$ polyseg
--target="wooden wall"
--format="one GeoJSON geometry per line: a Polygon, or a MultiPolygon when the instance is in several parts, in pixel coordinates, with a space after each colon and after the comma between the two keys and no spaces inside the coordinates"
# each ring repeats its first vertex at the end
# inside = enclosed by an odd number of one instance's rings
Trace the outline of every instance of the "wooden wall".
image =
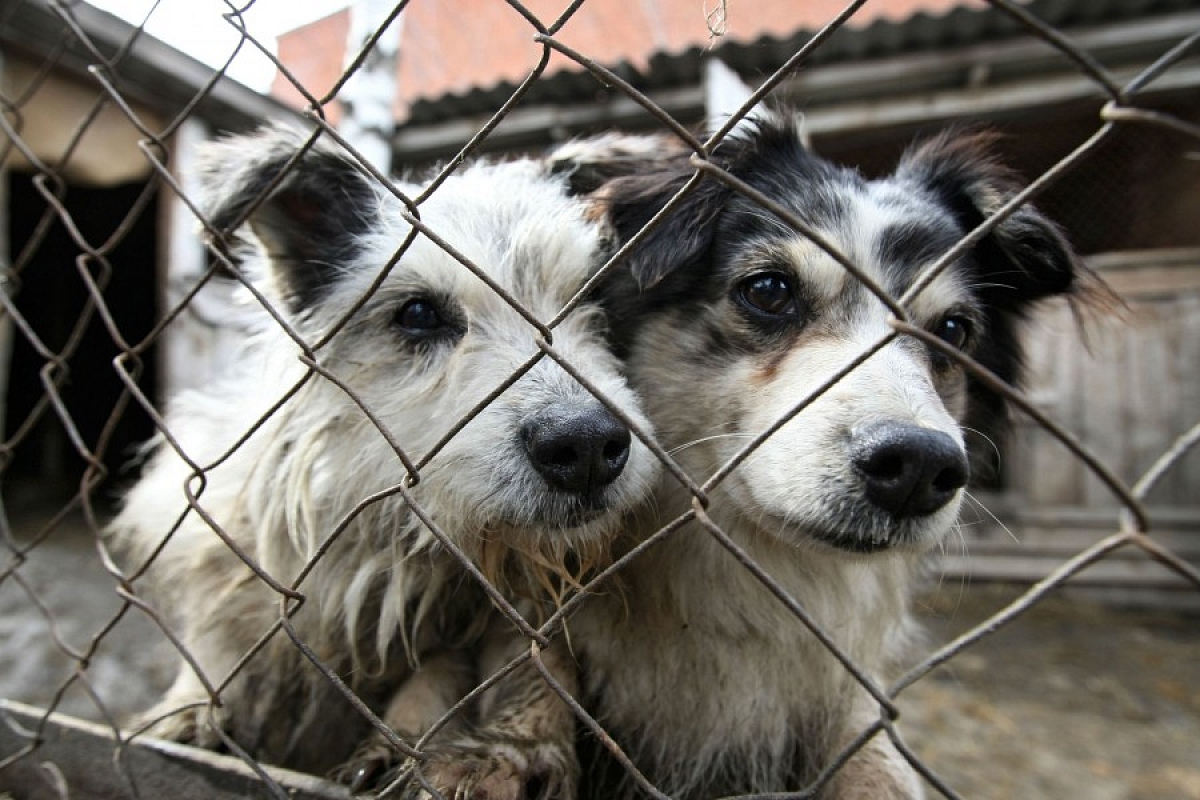
{"type": "MultiPolygon", "coordinates": [[[[1132,485],[1181,435],[1200,422],[1200,249],[1183,249],[1104,254],[1088,260],[1127,304],[1125,309],[1082,311],[1081,322],[1063,302],[1042,311],[1027,331],[1031,376],[1027,393],[1036,405],[1073,434],[1117,476],[1132,485]]],[[[1061,561],[1118,528],[1119,501],[1085,464],[1034,421],[1018,411],[1012,437],[1003,444],[1003,487],[977,496],[987,512],[974,505],[963,515],[963,538],[944,561],[947,572],[983,578],[1037,579],[1061,561]]],[[[1200,447],[1178,462],[1145,498],[1155,537],[1182,555],[1200,563],[1200,447]]],[[[1162,587],[1184,586],[1181,580],[1137,552],[1129,550],[1088,570],[1077,582],[1162,587]]]]}

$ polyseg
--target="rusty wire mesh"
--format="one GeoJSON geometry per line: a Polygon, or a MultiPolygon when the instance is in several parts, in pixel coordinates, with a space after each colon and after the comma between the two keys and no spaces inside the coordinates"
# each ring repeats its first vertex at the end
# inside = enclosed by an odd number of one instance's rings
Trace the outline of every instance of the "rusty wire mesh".
{"type": "MultiPolygon", "coordinates": [[[[71,2],[50,3],[61,22],[63,44],[42,63],[40,72],[19,95],[0,96],[0,155],[20,154],[31,167],[30,186],[44,207],[29,239],[4,262],[3,319],[37,356],[40,395],[21,419],[9,415],[0,452],[0,469],[10,473],[25,441],[47,424],[62,432],[83,469],[67,499],[33,528],[20,529],[5,515],[0,579],[45,621],[45,632],[74,668],[56,687],[48,709],[54,711],[68,690],[86,692],[124,748],[129,738],[89,673],[90,660],[125,616],[144,614],[177,649],[187,650],[155,605],[143,597],[136,572],[112,558],[101,534],[111,510],[99,488],[111,478],[113,438],[125,418],[138,415],[171,440],[170,426],[138,377],[153,366],[154,348],[171,322],[186,314],[206,284],[240,274],[222,244],[225,233],[207,221],[172,165],[175,136],[219,78],[219,72],[176,117],[163,123],[145,121],[122,92],[122,71],[127,49],[112,53],[90,41],[75,19],[71,2]],[[145,330],[124,330],[110,311],[113,275],[128,269],[114,255],[139,220],[163,196],[175,196],[189,205],[210,238],[210,268],[145,330]],[[65,174],[76,147],[100,113],[115,109],[136,127],[154,177],[130,197],[120,219],[106,230],[84,232],[76,222],[65,174]],[[80,516],[123,602],[108,623],[79,645],[59,636],[56,617],[63,612],[48,605],[27,575],[28,563],[57,530],[80,516]],[[88,53],[90,78],[102,90],[90,111],[75,125],[57,163],[45,163],[24,136],[22,116],[69,47],[88,53]],[[21,313],[21,291],[34,256],[55,240],[68,242],[73,264],[56,279],[82,288],[74,324],[68,331],[43,331],[21,313]],[[117,400],[86,433],[75,422],[75,401],[64,400],[82,360],[100,358],[121,383],[117,400]],[[98,327],[112,346],[104,357],[80,350],[86,331],[98,327]]],[[[1200,590],[1200,569],[1154,537],[1155,513],[1143,502],[1157,481],[1178,466],[1200,439],[1200,420],[1184,433],[1133,483],[1119,476],[1087,443],[1028,398],[958,352],[947,354],[1007,399],[1043,431],[1060,441],[1107,489],[1119,508],[1110,531],[1051,568],[1001,611],[923,657],[891,686],[877,686],[848,659],[845,664],[878,701],[879,719],[853,743],[858,747],[874,734],[888,735],[936,791],[947,797],[959,796],[897,733],[898,696],[940,666],[1024,614],[1079,573],[1119,551],[1135,549],[1200,590]]],[[[557,36],[588,0],[578,0],[553,19],[541,19],[516,0],[507,4],[528,23],[528,34],[543,48],[543,58],[419,198],[405,198],[416,230],[436,238],[420,221],[420,204],[465,162],[478,155],[489,136],[547,71],[553,53],[565,56],[613,92],[624,93],[691,151],[698,182],[702,175],[723,182],[802,231],[803,225],[784,209],[715,166],[709,155],[747,111],[775,90],[863,8],[864,1],[851,2],[767,77],[738,113],[709,137],[698,136],[616,72],[564,44],[557,36]]],[[[988,4],[1069,60],[1105,99],[1089,136],[930,268],[925,283],[1022,204],[1038,197],[1099,152],[1122,130],[1149,128],[1180,136],[1200,151],[1200,128],[1191,120],[1139,103],[1146,88],[1196,51],[1200,31],[1179,31],[1178,43],[1130,80],[1120,80],[1065,35],[1011,0],[988,0],[988,4]]],[[[699,523],[832,648],[833,638],[708,516],[709,494],[775,429],[765,431],[714,475],[688,476],[655,441],[650,431],[636,431],[695,497],[694,508],[606,569],[597,581],[607,579],[657,541],[691,522],[699,523]]],[[[379,719],[303,641],[291,625],[291,614],[304,597],[303,577],[286,585],[245,559],[278,596],[278,623],[262,637],[287,636],[380,727],[379,719]]],[[[318,96],[277,65],[308,102],[305,115],[313,137],[338,142],[374,180],[385,183],[323,113],[367,56],[365,49],[328,94],[318,96]]],[[[532,662],[552,682],[554,676],[540,664],[540,651],[558,634],[581,594],[536,628],[519,616],[495,587],[487,590],[529,640],[530,650],[480,687],[485,688],[525,662],[532,662]]],[[[412,482],[438,451],[406,455],[402,432],[387,432],[351,387],[337,383],[392,445],[412,482]]],[[[529,364],[551,358],[582,381],[578,370],[554,348],[554,328],[572,310],[569,305],[554,320],[538,320],[526,312],[539,353],[529,364]]],[[[295,341],[308,372],[301,381],[339,381],[321,357],[322,342],[307,342],[277,313],[273,319],[295,341]]],[[[905,319],[905,298],[881,297],[895,313],[892,334],[875,349],[902,335],[923,338],[936,348],[945,345],[905,319]]],[[[231,5],[228,21],[242,32],[244,47],[266,50],[231,5]]],[[[600,724],[559,685],[554,686],[588,729],[601,730],[600,724]]],[[[19,752],[0,753],[0,766],[39,756],[36,736],[19,752]]],[[[249,755],[242,754],[270,793],[286,794],[249,755]]],[[[406,481],[391,489],[419,509],[406,481]]],[[[476,407],[484,407],[520,377],[520,371],[476,407]]],[[[462,433],[470,415],[451,428],[442,443],[462,433]]],[[[810,399],[802,399],[779,425],[803,412],[810,399]]],[[[200,513],[204,504],[191,493],[185,501],[200,513]]],[[[482,584],[487,582],[474,564],[463,564],[482,584]]],[[[603,270],[621,269],[619,253],[603,270]]],[[[479,271],[465,256],[455,255],[467,268],[479,271]]],[[[142,273],[142,280],[156,281],[153,270],[142,273]]],[[[396,747],[416,752],[393,735],[396,747]]],[[[199,477],[209,466],[192,464],[199,477]]],[[[216,534],[233,541],[211,520],[216,534]]],[[[381,498],[363,497],[364,506],[381,498]]]]}

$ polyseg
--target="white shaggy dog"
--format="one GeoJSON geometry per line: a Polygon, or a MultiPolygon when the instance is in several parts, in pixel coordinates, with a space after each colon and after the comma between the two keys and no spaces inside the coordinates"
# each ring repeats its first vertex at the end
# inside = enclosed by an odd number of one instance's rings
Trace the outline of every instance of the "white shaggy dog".
{"type": "MultiPolygon", "coordinates": [[[[705,178],[638,242],[606,290],[615,339],[661,443],[699,484],[720,473],[702,510],[689,490],[664,471],[657,504],[643,515],[638,542],[672,521],[698,516],[634,557],[614,577],[619,589],[594,597],[571,624],[588,708],[648,781],[675,800],[802,791],[837,800],[921,797],[922,782],[885,733],[878,732],[835,771],[836,761],[884,713],[882,707],[781,598],[781,593],[805,611],[869,680],[885,686],[914,635],[909,596],[922,554],[942,544],[955,522],[968,476],[968,429],[982,442],[1005,422],[1005,404],[951,355],[966,352],[1010,383],[1020,378],[1019,322],[1040,297],[1075,291],[1083,274],[1055,226],[1029,206],[1018,209],[904,303],[904,315],[929,337],[895,336],[889,307],[804,230],[812,231],[893,298],[903,297],[934,262],[1014,195],[1019,185],[991,154],[987,135],[943,136],[909,152],[892,175],[872,181],[809,153],[793,125],[769,118],[737,132],[714,152],[712,160],[799,220],[799,227],[714,178],[705,178]],[[742,565],[734,554],[747,557],[764,575],[742,565]],[[741,451],[767,431],[771,434],[746,454],[741,451]]],[[[660,143],[657,159],[647,140],[608,138],[568,145],[555,156],[577,191],[593,194],[624,242],[630,240],[696,173],[678,146],[660,143]]],[[[641,795],[637,781],[595,740],[584,795],[599,800],[641,795]]]]}
{"type": "MultiPolygon", "coordinates": [[[[284,597],[264,576],[306,597],[291,620],[300,639],[411,744],[480,680],[528,645],[451,550],[456,548],[535,621],[551,598],[604,558],[610,536],[653,484],[655,461],[612,412],[549,357],[534,363],[412,474],[399,454],[419,463],[451,429],[538,353],[534,325],[458,259],[468,259],[540,322],[554,319],[606,256],[602,230],[543,164],[527,160],[462,168],[418,206],[421,223],[456,249],[455,257],[404,220],[405,205],[330,146],[302,149],[303,137],[278,129],[214,146],[206,166],[207,210],[217,230],[248,220],[244,269],[290,332],[266,316],[237,373],[170,402],[165,432],[110,531],[136,568],[146,563],[155,601],[165,610],[188,658],[168,694],[147,719],[159,718],[154,733],[209,747],[233,744],[266,761],[318,772],[343,764],[368,731],[365,722],[282,631],[258,648],[285,608],[284,597]]],[[[484,728],[486,739],[449,727],[427,748],[423,776],[451,796],[571,797],[577,772],[573,716],[531,668],[500,683],[462,724],[484,728]]],[[[645,423],[604,342],[604,321],[594,305],[583,303],[553,328],[553,347],[594,385],[607,402],[641,426],[645,423]]],[[[344,770],[367,783],[399,757],[378,735],[344,770]]],[[[551,647],[546,662],[562,669],[563,655],[551,647]]],[[[573,686],[573,666],[563,669],[565,685],[573,686]]]]}

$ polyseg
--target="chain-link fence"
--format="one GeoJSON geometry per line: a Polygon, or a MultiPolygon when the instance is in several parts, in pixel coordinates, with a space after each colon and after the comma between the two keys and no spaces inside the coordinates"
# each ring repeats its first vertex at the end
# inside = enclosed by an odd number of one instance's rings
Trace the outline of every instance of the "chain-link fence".
{"type": "MultiPolygon", "coordinates": [[[[784,199],[754,187],[723,154],[761,100],[804,104],[804,72],[886,4],[859,0],[825,14],[820,28],[788,41],[788,50],[712,134],[697,135],[695,115],[664,109],[666,96],[606,58],[568,45],[572,22],[599,0],[578,0],[552,15],[512,0],[494,2],[486,14],[505,14],[520,24],[543,56],[503,97],[478,97],[490,112],[472,122],[421,187],[388,178],[347,138],[344,102],[337,123],[329,121],[348,81],[369,67],[385,33],[425,0],[398,3],[330,86],[306,86],[291,64],[279,63],[281,94],[298,94],[304,107],[291,121],[302,133],[265,154],[243,144],[212,167],[204,190],[195,183],[196,120],[211,128],[249,129],[257,116],[290,112],[230,87],[218,72],[198,81],[184,72],[149,68],[135,55],[142,29],[87,24],[85,9],[71,2],[21,0],[0,10],[0,24],[14,30],[21,15],[40,14],[41,41],[5,39],[0,148],[7,178],[0,184],[0,213],[9,217],[7,240],[0,239],[4,286],[0,350],[6,378],[2,589],[13,653],[0,662],[16,675],[29,652],[50,641],[60,672],[30,678],[49,688],[38,694],[48,713],[23,716],[8,708],[8,724],[18,735],[0,753],[0,796],[10,787],[14,797],[173,796],[174,766],[140,762],[144,731],[128,728],[131,710],[144,711],[157,700],[180,656],[201,695],[177,709],[158,707],[158,731],[226,751],[246,768],[242,783],[208,785],[255,796],[337,793],[330,785],[297,783],[264,766],[272,749],[252,747],[230,719],[237,704],[288,707],[245,712],[299,732],[306,708],[339,708],[314,729],[355,731],[356,741],[328,743],[313,734],[319,749],[350,748],[374,737],[381,760],[400,768],[399,776],[435,792],[426,769],[441,736],[486,743],[491,733],[478,708],[503,708],[505,690],[520,695],[514,704],[564,713],[580,744],[610,766],[583,778],[656,796],[676,778],[633,746],[629,727],[604,697],[610,683],[640,680],[613,667],[587,639],[604,639],[607,624],[624,627],[655,617],[661,598],[645,575],[662,543],[692,537],[695,549],[724,559],[722,580],[693,587],[740,608],[741,598],[765,590],[772,620],[787,618],[798,626],[786,637],[820,644],[822,670],[831,655],[839,662],[830,685],[857,697],[848,730],[781,737],[779,745],[812,748],[785,771],[789,785],[769,785],[770,796],[885,796],[860,787],[875,770],[920,776],[932,796],[960,797],[942,767],[900,733],[906,730],[905,701],[945,665],[961,663],[1004,627],[1033,613],[1075,579],[1097,566],[1146,564],[1170,581],[1173,603],[1200,588],[1194,515],[1194,452],[1200,434],[1196,363],[1195,234],[1188,227],[1200,186],[1187,170],[1200,153],[1200,107],[1186,100],[1187,79],[1195,69],[1200,29],[1180,29],[1178,20],[1196,22],[1196,5],[1168,5],[1156,32],[1166,44],[1132,71],[1107,67],[1082,41],[1107,46],[1097,18],[1084,18],[1084,31],[1065,9],[1071,3],[966,3],[953,13],[987,16],[1042,57],[1056,59],[1087,91],[1073,100],[1069,145],[985,214],[948,250],[939,251],[903,296],[893,297],[849,249],[854,242],[834,243],[784,199]],[[736,513],[726,513],[747,466],[786,428],[823,414],[822,396],[837,391],[876,354],[899,340],[920,342],[991,396],[1016,409],[1018,435],[989,444],[997,449],[1002,471],[978,492],[1003,504],[1005,488],[1054,483],[1055,463],[1043,474],[1032,452],[1050,445],[1068,450],[1082,493],[1105,498],[1099,503],[1105,530],[1074,525],[1069,518],[1040,518],[1050,541],[1057,527],[1074,530],[1021,577],[1027,587],[994,613],[939,646],[906,652],[895,676],[872,663],[862,664],[854,637],[893,638],[845,619],[856,608],[814,608],[793,575],[777,563],[758,563],[736,513]],[[699,441],[675,441],[669,431],[682,413],[654,400],[660,388],[634,385],[645,402],[645,417],[618,380],[571,348],[574,322],[597,303],[630,331],[613,330],[619,353],[642,364],[630,372],[668,382],[692,370],[646,366],[635,341],[646,325],[604,289],[629,271],[640,245],[695,233],[680,231],[678,213],[706,192],[720,191],[822,250],[887,310],[891,328],[831,369],[831,378],[797,393],[774,413],[773,422],[747,434],[728,457],[698,472],[683,453],[699,441]],[[1103,335],[1091,342],[1091,358],[1113,365],[1115,381],[1162,383],[1137,396],[1161,411],[1139,422],[1137,408],[1099,404],[1090,430],[1125,430],[1152,462],[1131,479],[1125,465],[1115,469],[1087,436],[1062,421],[1076,417],[1040,383],[1035,397],[988,369],[986,355],[975,359],[930,332],[915,310],[923,290],[945,291],[937,278],[1034,202],[1063,219],[1072,235],[1095,197],[1088,195],[1097,186],[1119,192],[1112,175],[1130,173],[1106,165],[1102,182],[1079,177],[1088,166],[1118,156],[1123,165],[1141,156],[1128,146],[1130,132],[1169,141],[1182,160],[1157,172],[1143,160],[1146,215],[1128,208],[1103,213],[1112,226],[1124,212],[1152,233],[1137,233],[1143,259],[1111,282],[1125,302],[1081,313],[1128,320],[1130,307],[1148,301],[1144,281],[1167,300],[1158,330],[1166,355],[1139,351],[1146,339],[1126,340],[1123,361],[1108,351],[1113,342],[1103,335]],[[445,512],[427,493],[444,481],[455,490],[482,477],[455,471],[464,448],[503,452],[498,441],[479,441],[487,416],[507,407],[524,384],[548,370],[584,387],[612,420],[633,434],[621,461],[639,454],[660,466],[663,487],[597,552],[560,554],[547,574],[544,596],[508,580],[510,559],[522,557],[520,548],[502,553],[464,543],[456,528],[469,511],[445,512]],[[463,200],[453,187],[473,163],[497,148],[534,152],[543,181],[554,182],[541,142],[505,133],[505,123],[555,94],[544,89],[564,69],[637,119],[638,137],[583,140],[580,194],[560,201],[587,205],[595,222],[633,178],[662,171],[669,161],[680,177],[640,233],[617,224],[617,246],[596,272],[566,278],[550,312],[529,306],[528,289],[505,286],[470,230],[455,239],[455,202],[468,209],[509,184],[484,182],[463,200]],[[475,276],[497,295],[479,301],[516,316],[510,324],[527,356],[507,373],[486,378],[487,392],[434,404],[437,418],[415,419],[404,429],[394,408],[406,406],[377,393],[360,358],[393,365],[393,356],[356,348],[382,301],[394,302],[388,279],[414,261],[441,261],[443,271],[475,276]],[[381,663],[362,663],[301,622],[316,592],[343,599],[357,591],[361,606],[378,617],[388,603],[361,597],[427,579],[408,565],[457,565],[453,591],[437,596],[490,631],[452,641],[412,645],[415,627],[395,636],[391,648],[413,646],[423,665],[416,673],[402,654],[394,673],[381,663]],[[376,232],[353,228],[382,204],[404,222],[388,253],[377,252],[371,279],[345,289],[356,293],[335,310],[320,282],[345,278],[256,279],[235,233],[249,219],[270,256],[290,264],[314,264],[348,251],[343,236],[369,238],[376,232]],[[133,555],[117,552],[109,534],[117,501],[145,471],[173,458],[178,468],[145,490],[159,493],[133,509],[167,507],[166,521],[133,555]],[[249,382],[262,394],[230,389],[229,407],[164,412],[167,390],[199,387],[207,403],[219,402],[223,373],[247,369],[243,338],[269,340],[279,353],[287,350],[281,378],[265,368],[249,382]],[[341,506],[311,509],[316,493],[255,472],[255,462],[282,469],[304,447],[319,447],[306,464],[313,482],[323,458],[335,460],[325,479],[339,484],[341,506]],[[419,682],[428,677],[437,695],[440,668],[464,685],[414,730],[398,730],[387,698],[425,699],[419,682]],[[48,712],[63,710],[100,720],[110,738],[101,748],[57,733],[48,712]],[[301,424],[316,430],[350,418],[355,434],[374,442],[350,454],[333,440],[290,438],[301,424]],[[265,544],[239,525],[253,528],[271,506],[286,540],[265,544]],[[232,659],[207,664],[196,642],[228,634],[232,659]],[[366,530],[399,539],[379,552],[346,543],[366,530]],[[1171,220],[1170,248],[1152,259],[1146,255],[1161,228],[1144,220],[1171,220]],[[626,613],[588,617],[588,604],[617,596],[626,613]],[[103,566],[99,587],[120,599],[104,606],[81,575],[103,566]],[[167,573],[179,585],[155,592],[148,586],[161,562],[172,561],[167,573]],[[135,456],[137,443],[158,435],[159,461],[135,456]],[[306,170],[329,167],[334,183],[305,185],[306,170]],[[233,501],[216,494],[224,476],[242,476],[233,501]],[[137,149],[95,147],[118,129],[137,149]],[[1174,504],[1147,503],[1156,486],[1170,484],[1174,504]],[[185,735],[161,721],[186,717],[198,728],[185,735]],[[201,610],[162,605],[173,594],[204,605],[201,610]],[[270,547],[295,547],[290,561],[273,562],[270,547]],[[396,528],[395,514],[415,515],[414,528],[396,528]],[[324,560],[347,572],[339,580],[322,571],[324,560]],[[366,455],[376,449],[392,454],[383,467],[366,455]],[[177,250],[180,241],[204,241],[205,250],[177,250]],[[44,795],[22,794],[38,774],[44,795]],[[560,647],[580,656],[563,669],[560,647]],[[180,547],[195,548],[182,570],[180,547]],[[236,436],[219,418],[236,418],[236,436]],[[302,296],[312,291],[319,313],[302,296]]],[[[1085,346],[1075,330],[1060,331],[1054,345],[1031,341],[1034,366],[1051,375],[1085,346]]],[[[1012,107],[998,92],[945,118],[1015,125],[1012,107]]],[[[763,665],[739,660],[744,644],[734,633],[703,641],[731,673],[752,674],[763,665]]],[[[654,656],[625,653],[616,661],[670,668],[668,662],[696,657],[695,643],[673,652],[668,640],[644,643],[654,656]]],[[[755,13],[748,3],[691,4],[718,43],[730,16],[755,13]]],[[[455,322],[411,299],[399,325],[420,331],[454,329],[455,322]]],[[[715,373],[736,343],[677,333],[715,373]]],[[[405,619],[359,619],[351,622],[352,639],[386,641],[405,619]]],[[[838,150],[832,116],[810,113],[810,135],[817,150],[838,150]]],[[[748,779],[712,779],[687,797],[760,792],[748,779]]],[[[747,696],[729,695],[739,721],[745,708],[776,701],[754,696],[755,687],[788,685],[784,680],[746,681],[747,696]]],[[[243,36],[242,49],[272,50],[230,5],[226,21],[243,36]]],[[[1026,106],[1018,122],[1053,127],[1058,113],[1036,103],[1026,106]]],[[[847,152],[866,153],[864,170],[882,171],[869,135],[844,144],[847,152]]],[[[660,390],[674,402],[693,397],[700,408],[711,385],[660,390]]],[[[556,139],[597,131],[597,118],[544,135],[556,139]]],[[[1109,225],[1088,234],[1099,250],[1120,239],[1109,225]]],[[[550,779],[533,769],[514,798],[550,779]]],[[[418,391],[419,381],[386,379],[397,394],[418,391]]],[[[890,556],[845,555],[855,569],[890,556]]],[[[938,76],[961,67],[924,63],[922,75],[938,76]]],[[[1193,770],[1179,796],[1200,796],[1193,770]]],[[[431,609],[408,608],[385,613],[420,617],[431,609]]],[[[1108,586],[1129,583],[1129,573],[1115,570],[1108,586]]],[[[641,641],[636,633],[613,639],[625,648],[641,641]]],[[[917,59],[938,52],[939,42],[925,43],[917,59]]],[[[405,143],[401,132],[383,131],[389,144],[405,143]]],[[[770,369],[739,380],[769,382],[770,369]]],[[[945,90],[932,85],[927,96],[936,105],[945,90]]],[[[512,232],[503,226],[487,235],[503,241],[512,232]]],[[[1101,383],[1093,391],[1120,394],[1120,387],[1101,383]]],[[[893,589],[908,602],[907,577],[893,589]]],[[[684,701],[702,719],[702,699],[684,701]]],[[[1146,4],[1144,19],[1154,21],[1155,4],[1146,4]]],[[[681,723],[678,741],[693,741],[681,723]]],[[[809,559],[809,550],[796,550],[797,560],[809,559]]]]}

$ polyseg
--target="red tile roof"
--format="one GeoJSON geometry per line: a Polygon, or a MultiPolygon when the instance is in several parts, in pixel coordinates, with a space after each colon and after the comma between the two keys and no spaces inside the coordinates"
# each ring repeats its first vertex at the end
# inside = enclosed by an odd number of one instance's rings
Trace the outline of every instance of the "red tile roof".
{"type": "MultiPolygon", "coordinates": [[[[555,38],[608,67],[627,62],[642,71],[652,56],[728,42],[750,43],[763,37],[787,37],[804,30],[818,30],[845,8],[843,0],[631,0],[587,0],[559,31],[555,38]],[[724,21],[715,12],[724,7],[724,21]]],[[[503,0],[414,0],[403,13],[399,51],[397,117],[402,120],[410,103],[524,79],[542,58],[544,48],[533,40],[536,28],[503,0]]],[[[345,40],[349,25],[349,10],[344,10],[280,37],[280,58],[299,81],[319,98],[337,82],[345,62],[345,40]]],[[[919,13],[942,14],[962,6],[980,7],[983,0],[874,0],[865,4],[849,22],[857,29],[882,20],[901,21],[919,13]]],[[[525,0],[524,5],[548,27],[567,5],[565,0],[525,0]]],[[[301,107],[308,105],[301,94],[280,76],[272,91],[277,97],[301,107]]],[[[581,67],[555,52],[545,74],[581,67]]]]}

